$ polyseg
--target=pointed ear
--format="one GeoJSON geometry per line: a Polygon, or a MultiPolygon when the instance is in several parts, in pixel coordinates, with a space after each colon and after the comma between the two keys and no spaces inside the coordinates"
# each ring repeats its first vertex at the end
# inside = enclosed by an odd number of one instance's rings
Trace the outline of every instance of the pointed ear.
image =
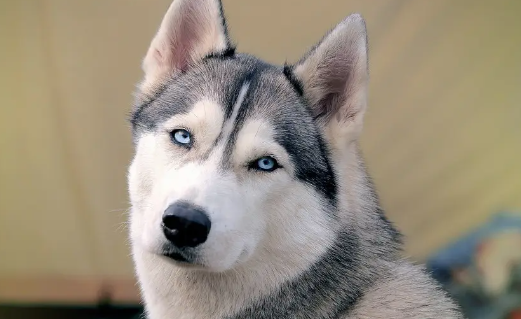
{"type": "Polygon", "coordinates": [[[311,105],[313,114],[318,122],[327,126],[334,126],[335,134],[339,134],[338,130],[358,133],[361,129],[363,115],[365,110],[368,81],[368,71],[367,40],[365,23],[362,17],[356,13],[348,17],[339,24],[329,33],[307,54],[297,63],[293,67],[293,72],[297,79],[302,83],[304,96],[311,105]]]}
{"type": "Polygon", "coordinates": [[[145,91],[161,83],[166,79],[177,73],[185,71],[190,65],[202,59],[209,54],[223,52],[230,48],[226,25],[222,11],[222,5],[220,0],[174,0],[164,17],[159,29],[151,43],[142,65],[145,75],[145,79],[140,88],[145,91]]]}

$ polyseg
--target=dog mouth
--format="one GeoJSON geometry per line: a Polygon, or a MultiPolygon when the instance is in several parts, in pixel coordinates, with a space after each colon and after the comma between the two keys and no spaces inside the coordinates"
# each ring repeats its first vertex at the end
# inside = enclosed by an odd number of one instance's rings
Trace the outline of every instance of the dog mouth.
{"type": "Polygon", "coordinates": [[[177,262],[186,263],[190,263],[190,261],[184,256],[180,253],[178,252],[166,251],[162,253],[162,257],[163,256],[173,260],[177,262]]]}
{"type": "Polygon", "coordinates": [[[197,259],[195,254],[194,256],[194,252],[176,248],[169,244],[164,244],[164,245],[159,253],[159,255],[166,258],[171,261],[175,262],[176,264],[186,266],[195,265],[197,259]]]}

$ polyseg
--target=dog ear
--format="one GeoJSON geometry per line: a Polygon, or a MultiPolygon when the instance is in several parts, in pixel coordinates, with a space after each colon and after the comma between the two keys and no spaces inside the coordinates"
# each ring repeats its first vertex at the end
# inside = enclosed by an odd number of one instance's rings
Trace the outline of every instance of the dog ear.
{"type": "Polygon", "coordinates": [[[142,91],[155,86],[177,73],[183,72],[192,64],[211,54],[227,51],[230,47],[225,19],[222,10],[221,0],[174,0],[167,11],[143,61],[142,67],[145,73],[145,79],[141,86],[142,91]]]}
{"type": "Polygon", "coordinates": [[[358,132],[361,128],[362,120],[366,105],[368,80],[368,61],[366,29],[364,19],[358,14],[352,14],[340,23],[331,31],[312,49],[298,62],[292,67],[293,73],[302,84],[304,96],[311,106],[313,115],[318,122],[324,125],[334,125],[336,129],[354,131],[358,132]]]}

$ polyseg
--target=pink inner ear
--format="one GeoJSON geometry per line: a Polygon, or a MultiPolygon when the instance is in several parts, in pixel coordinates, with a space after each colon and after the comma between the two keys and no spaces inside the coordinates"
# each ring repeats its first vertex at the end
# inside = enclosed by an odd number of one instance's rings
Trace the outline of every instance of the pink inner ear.
{"type": "Polygon", "coordinates": [[[202,48],[197,48],[197,44],[204,45],[201,41],[204,37],[205,27],[200,23],[204,23],[203,17],[194,17],[193,15],[197,13],[197,9],[189,7],[182,18],[183,20],[178,26],[178,28],[169,40],[170,44],[168,49],[171,57],[170,61],[166,61],[173,67],[180,72],[185,72],[192,62],[194,53],[202,48]]]}
{"type": "Polygon", "coordinates": [[[193,19],[185,19],[188,20],[181,24],[178,35],[176,45],[173,49],[175,53],[174,61],[174,65],[180,72],[185,72],[191,62],[190,59],[191,58],[189,52],[194,50],[194,47],[197,42],[197,30],[198,26],[194,23],[193,19]]]}
{"type": "Polygon", "coordinates": [[[189,56],[187,50],[187,44],[183,42],[183,36],[179,33],[177,39],[171,38],[163,47],[154,49],[154,57],[158,64],[173,70],[178,71],[185,72],[189,62],[189,56]]]}
{"type": "Polygon", "coordinates": [[[344,110],[344,112],[340,113],[340,108],[344,106],[350,94],[352,75],[353,71],[350,64],[338,58],[333,57],[325,59],[317,69],[318,79],[319,83],[314,84],[322,89],[322,96],[318,99],[315,110],[315,116],[320,117],[325,117],[328,121],[332,118],[341,119],[350,119],[353,115],[349,114],[349,109],[344,110]]]}
{"type": "Polygon", "coordinates": [[[189,60],[189,55],[186,48],[186,44],[182,42],[178,42],[176,47],[175,50],[175,54],[176,55],[172,54],[172,61],[169,61],[173,67],[177,70],[181,72],[185,72],[187,70],[189,63],[188,58],[189,60]]]}

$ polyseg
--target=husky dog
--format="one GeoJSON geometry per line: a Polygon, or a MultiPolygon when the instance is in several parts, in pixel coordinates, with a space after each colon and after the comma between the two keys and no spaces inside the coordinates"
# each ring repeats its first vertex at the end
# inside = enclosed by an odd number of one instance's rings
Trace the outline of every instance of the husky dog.
{"type": "Polygon", "coordinates": [[[461,318],[458,309],[422,269],[401,258],[401,235],[385,217],[357,147],[367,100],[368,68],[366,29],[363,18],[355,13],[342,21],[294,65],[273,66],[250,55],[235,52],[229,38],[220,0],[175,0],[168,10],[143,62],[145,77],[139,85],[131,120],[136,151],[128,174],[131,205],[130,232],[134,261],[149,319],[192,319],[345,318],[398,319],[461,318]]]}

